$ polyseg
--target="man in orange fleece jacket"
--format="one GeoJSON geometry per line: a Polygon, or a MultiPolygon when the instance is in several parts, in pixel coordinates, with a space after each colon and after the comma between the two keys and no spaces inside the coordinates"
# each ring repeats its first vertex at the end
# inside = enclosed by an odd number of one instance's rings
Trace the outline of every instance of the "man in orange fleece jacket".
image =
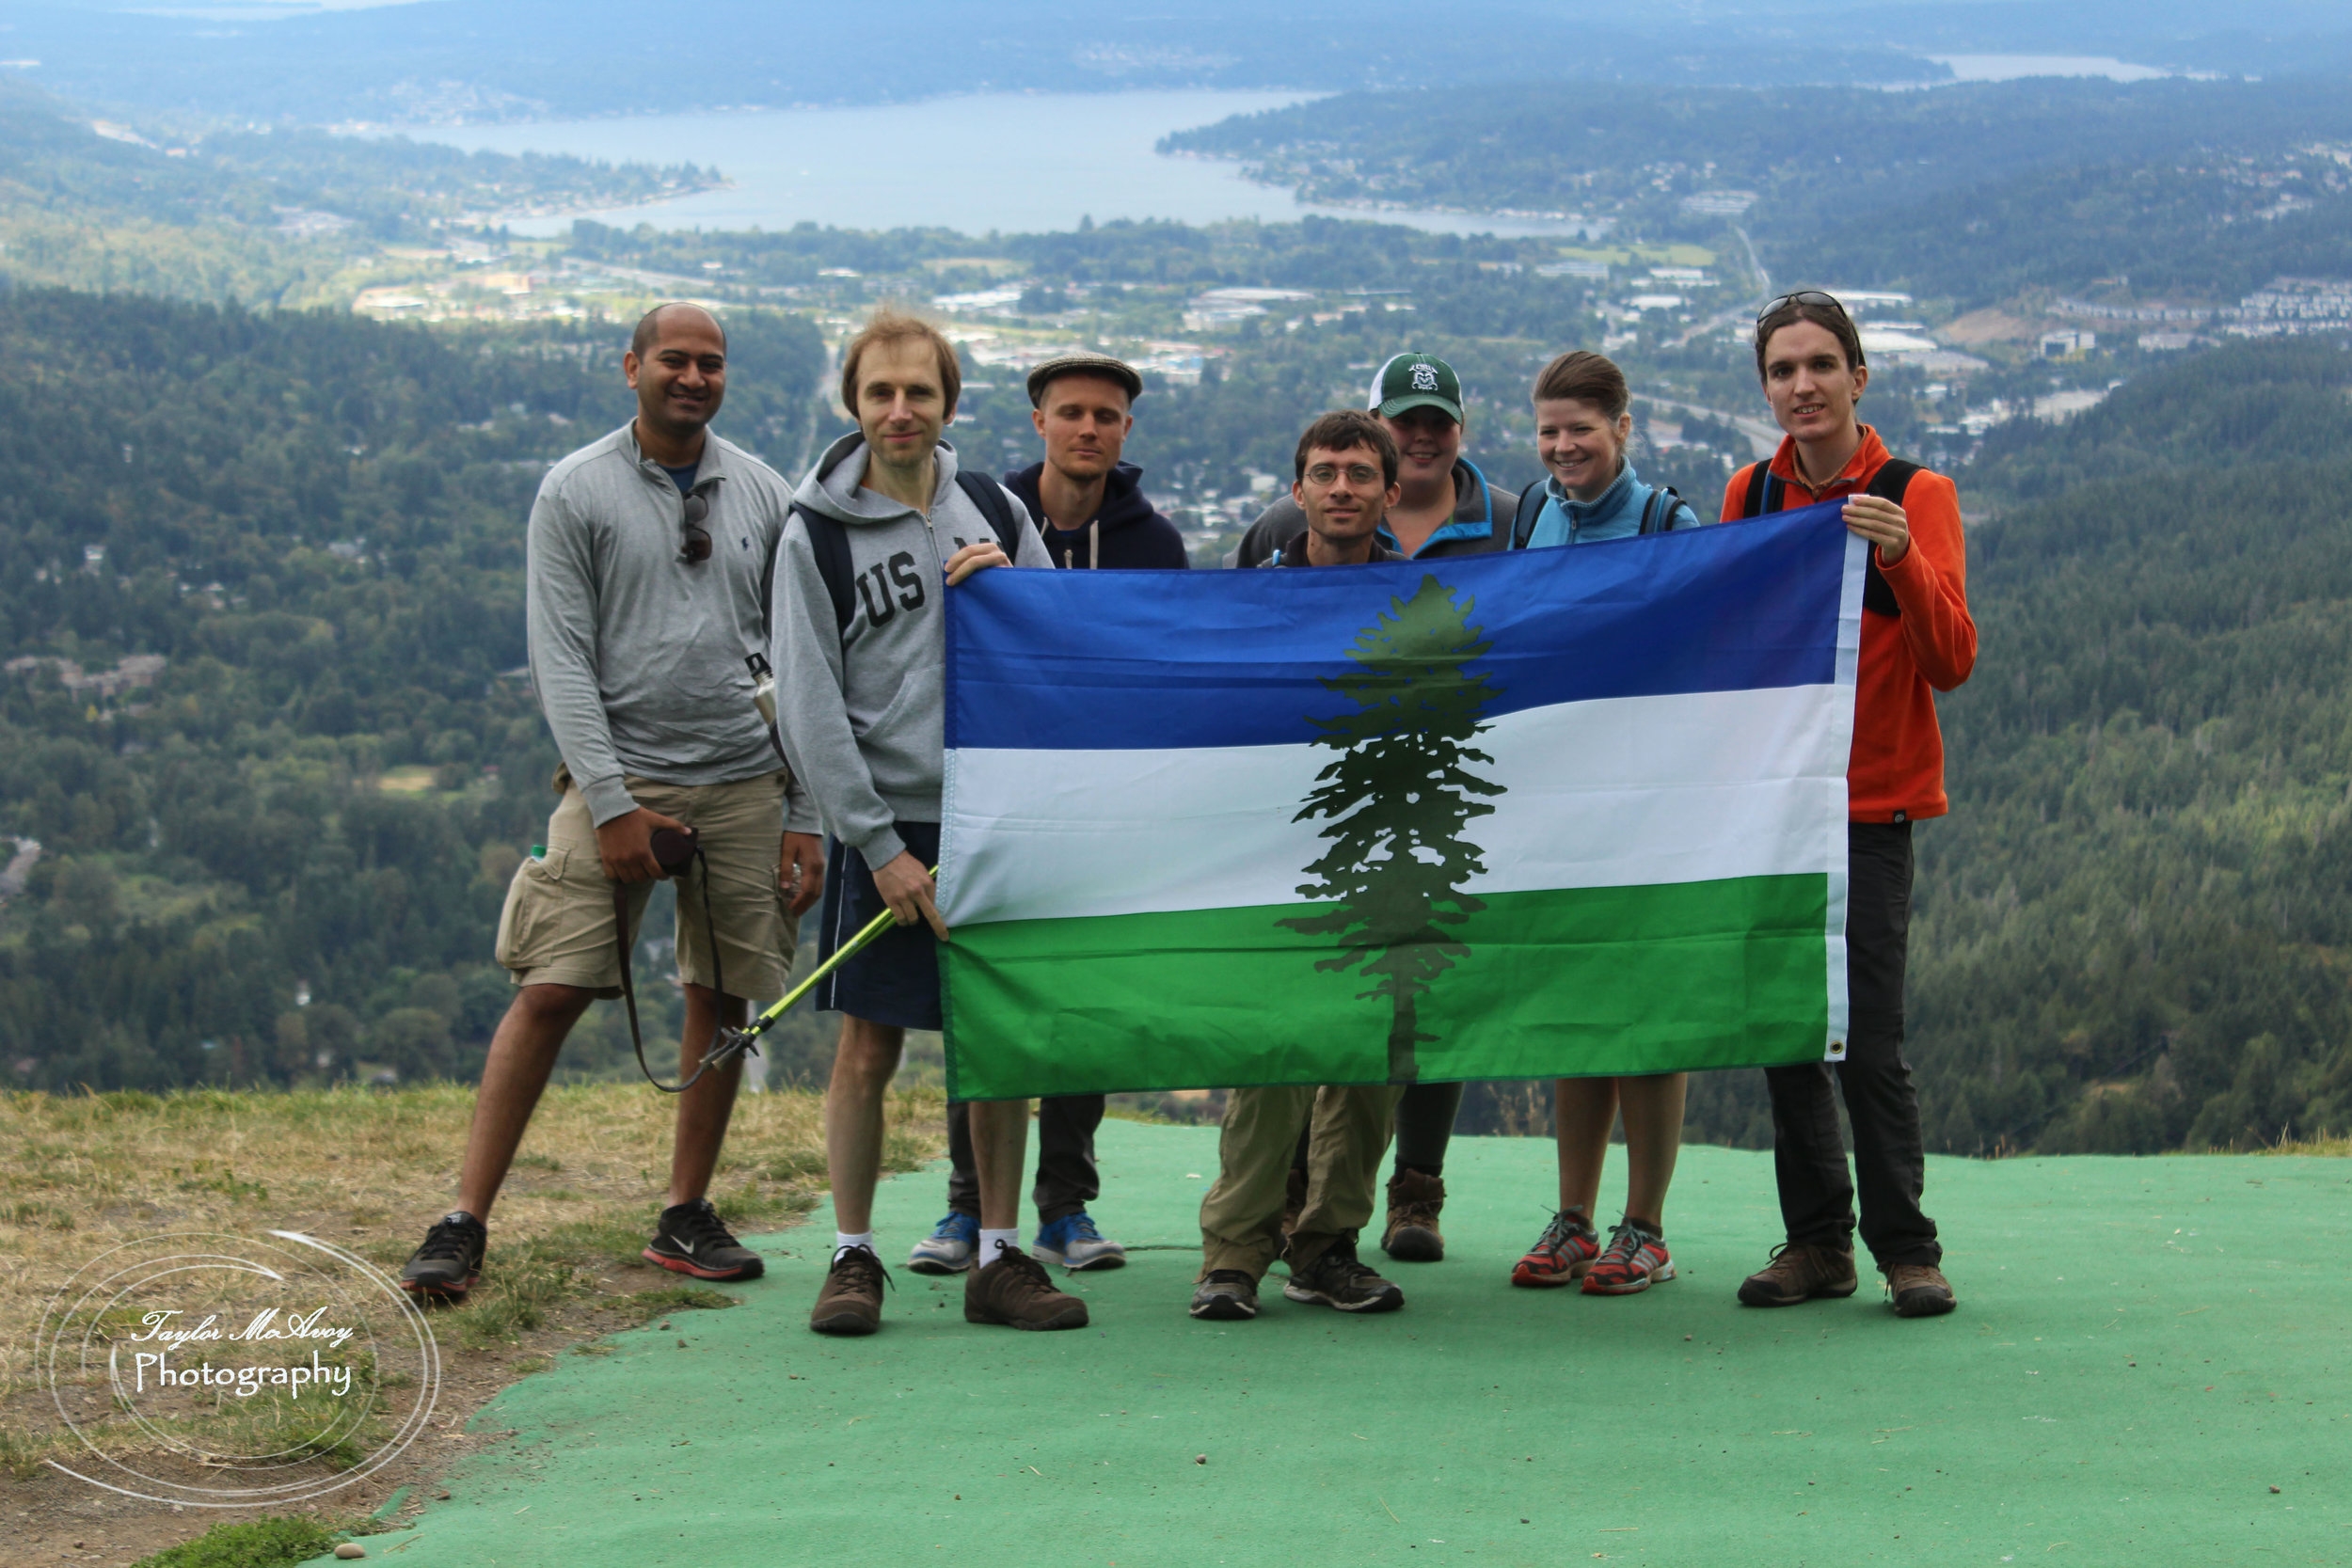
{"type": "Polygon", "coordinates": [[[1858,1186],[1861,1233],[1885,1280],[1895,1311],[1904,1317],[1936,1316],[1955,1307],[1933,1223],[1921,1210],[1925,1158],[1915,1089],[1902,1055],[1905,960],[1913,863],[1912,823],[1948,811],[1933,692],[1954,690],[1971,674],[1978,633],[1964,598],[1964,542],[1956,488],[1948,478],[1895,459],[1855,409],[1870,379],[1856,327],[1837,299],[1815,290],[1776,298],[1757,319],[1754,344],[1761,385],[1785,437],[1772,458],[1732,476],[1721,514],[1724,520],[1843,499],[1847,526],[1873,546],[1865,594],[1849,781],[1848,961],[1850,1015],[1846,1057],[1835,1069],[1854,1132],[1853,1176],[1849,1177],[1827,1062],[1769,1069],[1778,1186],[1788,1243],[1739,1290],[1741,1302],[1762,1307],[1852,1294],[1857,1287],[1852,1248],[1858,1186]]]}

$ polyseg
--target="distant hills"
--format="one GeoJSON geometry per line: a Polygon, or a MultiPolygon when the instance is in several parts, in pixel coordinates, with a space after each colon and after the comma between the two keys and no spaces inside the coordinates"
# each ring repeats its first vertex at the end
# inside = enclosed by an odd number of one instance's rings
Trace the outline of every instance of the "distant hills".
{"type": "Polygon", "coordinates": [[[1358,93],[1234,119],[1165,138],[1168,150],[1243,159],[1261,177],[1315,200],[1469,210],[1567,211],[1613,218],[1633,232],[1706,238],[1736,220],[1753,238],[1773,276],[1786,281],[1900,288],[1967,310],[2032,289],[2082,290],[2124,277],[2135,291],[2234,301],[2279,273],[2352,274],[2352,101],[2337,80],[2244,82],[2040,78],[1901,93],[1829,87],[1728,91],[1602,84],[1570,93],[1519,83],[1470,94],[1432,89],[1358,93]]]}
{"type": "Polygon", "coordinates": [[[338,136],[315,129],[117,123],[15,78],[0,74],[0,277],[219,301],[315,303],[351,253],[391,242],[420,242],[499,212],[652,199],[716,183],[716,173],[694,166],[614,166],[568,157],[469,152],[398,137],[338,136]]]}
{"type": "Polygon", "coordinates": [[[0,8],[8,43],[34,80],[77,97],[153,112],[320,123],[578,117],[726,107],[887,102],[974,91],[1089,91],[1184,87],[1355,89],[1531,80],[1708,85],[1921,84],[1952,78],[1933,54],[2111,55],[2166,69],[2274,74],[2341,69],[2352,61],[2352,31],[2339,8],[2291,0],[2218,8],[2185,3],[1820,5],[1792,0],[1571,10],[1523,0],[1453,7],[1438,19],[1406,0],[1310,0],[1276,8],[1210,0],[1177,8],[1138,0],[1057,0],[1010,7],[972,0],[914,0],[888,9],[712,0],[687,12],[653,12],[621,0],[444,0],[269,18],[262,10],[104,8],[23,2],[0,8]]]}

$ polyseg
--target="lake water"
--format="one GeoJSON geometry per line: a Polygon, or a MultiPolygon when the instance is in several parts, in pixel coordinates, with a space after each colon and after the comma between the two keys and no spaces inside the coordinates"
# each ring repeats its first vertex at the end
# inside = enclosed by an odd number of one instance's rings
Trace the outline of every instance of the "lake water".
{"type": "Polygon", "coordinates": [[[2122,82],[2148,80],[2176,74],[2165,70],[2129,63],[2114,57],[2011,55],[1953,55],[1929,56],[1952,69],[1956,82],[1994,82],[2034,77],[2103,77],[2122,82]]]}
{"type": "MultiPolygon", "coordinates": [[[[662,115],[472,127],[414,126],[404,134],[469,150],[569,154],[604,161],[716,166],[733,185],[668,202],[582,214],[608,223],[675,229],[787,229],[800,222],[864,229],[935,226],[974,233],[1072,230],[1084,219],[1162,218],[1199,224],[1232,218],[1294,221],[1305,213],[1380,219],[1437,231],[1575,235],[1583,226],[1555,220],[1303,206],[1287,191],[1245,181],[1232,162],[1158,155],[1155,142],[1169,132],[1309,100],[1314,94],[1186,90],[1095,94],[977,95],[881,106],[662,115]]],[[[568,230],[570,217],[514,221],[516,232],[545,235],[568,230]]]]}

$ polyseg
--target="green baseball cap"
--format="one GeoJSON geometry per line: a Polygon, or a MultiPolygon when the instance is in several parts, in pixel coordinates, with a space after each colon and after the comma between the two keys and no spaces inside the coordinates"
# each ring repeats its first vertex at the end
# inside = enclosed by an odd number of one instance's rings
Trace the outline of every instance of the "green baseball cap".
{"type": "Polygon", "coordinates": [[[1370,392],[1368,408],[1378,416],[1391,419],[1411,408],[1429,407],[1442,411],[1458,423],[1465,422],[1459,380],[1453,369],[1442,360],[1427,354],[1406,353],[1394,356],[1376,372],[1370,392]]]}

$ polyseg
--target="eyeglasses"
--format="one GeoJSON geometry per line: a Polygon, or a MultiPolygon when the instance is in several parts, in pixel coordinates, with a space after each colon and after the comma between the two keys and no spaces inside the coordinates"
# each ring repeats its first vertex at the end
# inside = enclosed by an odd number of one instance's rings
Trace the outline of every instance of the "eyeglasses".
{"type": "Polygon", "coordinates": [[[709,560],[713,547],[711,536],[704,526],[710,512],[709,496],[697,490],[684,498],[680,560],[687,563],[697,564],[709,560]]]}
{"type": "Polygon", "coordinates": [[[1343,469],[1337,466],[1328,464],[1318,464],[1306,470],[1303,477],[1307,483],[1320,486],[1327,486],[1337,482],[1343,472],[1350,484],[1364,485],[1374,483],[1383,477],[1383,469],[1368,465],[1360,464],[1351,465],[1343,469]]]}
{"type": "Polygon", "coordinates": [[[1804,290],[1783,294],[1769,302],[1757,314],[1756,320],[1759,324],[1777,311],[1790,305],[1813,306],[1836,310],[1841,317],[1847,313],[1841,302],[1833,295],[1818,290],[1804,290]]]}

